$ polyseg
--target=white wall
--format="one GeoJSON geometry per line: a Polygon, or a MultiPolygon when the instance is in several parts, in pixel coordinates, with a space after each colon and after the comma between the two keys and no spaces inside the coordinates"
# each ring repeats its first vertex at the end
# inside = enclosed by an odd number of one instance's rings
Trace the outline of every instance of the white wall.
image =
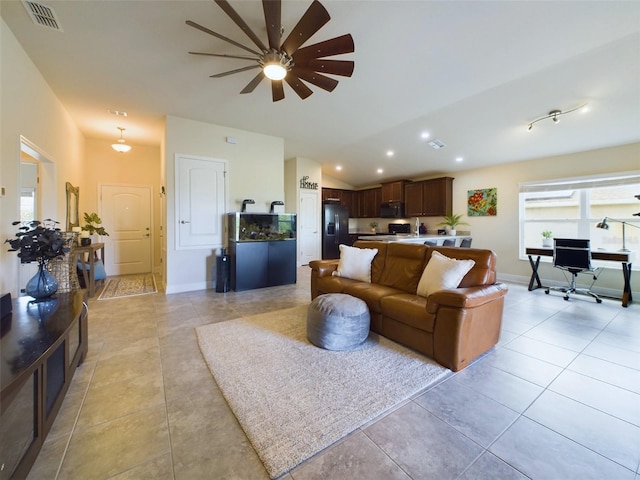
{"type": "MultiPolygon", "coordinates": [[[[51,190],[42,213],[64,224],[66,219],[66,203],[65,182],[69,181],[76,186],[82,185],[84,150],[84,139],[67,112],[22,48],[4,21],[0,17],[0,56],[2,60],[0,75],[0,184],[6,188],[6,195],[0,198],[0,240],[13,237],[16,231],[11,222],[19,218],[19,172],[21,135],[28,140],[49,158],[52,163],[44,172],[47,182],[51,182],[51,190]]],[[[7,252],[4,243],[0,249],[0,293],[11,292],[14,297],[18,295],[18,260],[15,252],[7,252]]]]}
{"type": "MultiPolygon", "coordinates": [[[[473,237],[473,247],[493,249],[498,255],[498,274],[504,278],[528,282],[531,272],[528,260],[520,258],[518,250],[519,232],[518,200],[519,196],[519,183],[556,178],[566,178],[637,170],[640,159],[640,143],[585,152],[500,165],[492,167],[458,172],[449,175],[455,177],[453,184],[453,213],[464,213],[464,220],[468,222],[473,237]],[[467,217],[467,191],[476,189],[497,187],[498,204],[497,217],[467,217]]],[[[596,285],[621,292],[623,285],[623,279],[620,266],[609,262],[609,266],[599,278],[596,285]]],[[[554,280],[564,280],[562,273],[552,267],[549,263],[544,263],[539,271],[542,278],[554,280]]],[[[632,277],[633,291],[640,291],[640,275],[636,275],[632,277]]],[[[437,218],[425,218],[428,227],[432,228],[441,219],[437,218]]]]}
{"type": "MultiPolygon", "coordinates": [[[[127,153],[116,153],[111,147],[112,141],[93,139],[87,139],[85,143],[85,175],[83,181],[85,188],[81,188],[80,193],[81,204],[79,213],[81,225],[84,212],[95,212],[100,213],[98,207],[98,195],[100,185],[152,186],[152,239],[153,251],[152,268],[154,272],[159,271],[161,267],[161,233],[160,229],[161,201],[161,166],[160,147],[133,144],[128,142],[133,148],[127,153]]],[[[106,255],[112,254],[107,251],[106,255]]]]}
{"type": "Polygon", "coordinates": [[[284,182],[284,139],[172,116],[167,116],[166,121],[166,130],[163,144],[167,194],[166,199],[166,271],[165,280],[167,293],[173,293],[208,288],[212,285],[216,251],[210,249],[176,250],[175,187],[175,154],[182,154],[226,160],[228,164],[228,211],[232,212],[240,210],[243,199],[251,198],[255,200],[255,205],[251,205],[251,211],[267,212],[272,201],[285,199],[284,182]],[[236,144],[231,144],[226,142],[227,137],[236,138],[236,144]]]}

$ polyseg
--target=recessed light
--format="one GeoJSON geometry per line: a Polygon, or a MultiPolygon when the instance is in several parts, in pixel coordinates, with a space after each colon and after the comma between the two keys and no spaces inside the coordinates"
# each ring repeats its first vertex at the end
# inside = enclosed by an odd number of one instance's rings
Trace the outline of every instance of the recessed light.
{"type": "Polygon", "coordinates": [[[463,157],[458,157],[454,160],[456,160],[456,162],[463,162],[463,157]]]}
{"type": "Polygon", "coordinates": [[[377,171],[378,174],[382,174],[383,173],[383,169],[382,168],[378,168],[377,171]]]}
{"type": "Polygon", "coordinates": [[[337,171],[341,171],[342,170],[342,166],[338,165],[337,164],[336,169],[337,171]]]}
{"type": "Polygon", "coordinates": [[[430,137],[430,136],[429,132],[425,132],[427,131],[421,133],[421,137],[422,139],[426,139],[430,137]]]}
{"type": "Polygon", "coordinates": [[[109,113],[117,116],[126,117],[128,116],[128,113],[124,111],[109,109],[108,112],[109,113]]]}
{"type": "Polygon", "coordinates": [[[387,156],[390,157],[394,156],[394,151],[390,150],[389,149],[386,153],[387,156]]]}

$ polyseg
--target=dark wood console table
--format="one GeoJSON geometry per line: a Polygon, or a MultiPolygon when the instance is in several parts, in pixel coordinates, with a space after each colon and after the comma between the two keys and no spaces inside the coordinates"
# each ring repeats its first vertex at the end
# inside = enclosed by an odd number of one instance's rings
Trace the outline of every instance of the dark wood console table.
{"type": "Polygon", "coordinates": [[[105,243],[93,243],[87,246],[77,246],[74,250],[78,260],[82,265],[81,269],[86,288],[87,286],[89,298],[95,294],[95,264],[97,252],[100,252],[98,260],[101,260],[104,266],[105,256],[104,250],[105,248],[105,243]]]}
{"type": "Polygon", "coordinates": [[[56,295],[50,300],[34,303],[31,297],[21,297],[12,301],[13,312],[1,318],[0,345],[0,480],[12,478],[26,478],[54,421],[77,367],[84,361],[88,348],[88,311],[85,302],[86,289],[56,295]]]}
{"type": "MultiPolygon", "coordinates": [[[[624,283],[622,298],[622,306],[626,308],[632,300],[631,281],[631,273],[632,269],[631,256],[631,252],[591,250],[591,256],[593,260],[599,260],[616,262],[621,263],[624,283]]],[[[548,256],[553,257],[553,248],[526,248],[526,253],[528,257],[532,272],[528,288],[529,291],[539,288],[543,288],[538,274],[538,270],[541,256],[548,256]],[[537,256],[536,260],[533,259],[533,255],[537,256]]]]}

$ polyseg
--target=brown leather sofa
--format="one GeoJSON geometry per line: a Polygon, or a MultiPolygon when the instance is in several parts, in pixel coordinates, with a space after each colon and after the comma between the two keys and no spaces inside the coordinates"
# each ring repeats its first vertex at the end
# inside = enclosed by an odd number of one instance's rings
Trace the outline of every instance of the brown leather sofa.
{"type": "Polygon", "coordinates": [[[360,248],[377,248],[378,252],[371,263],[371,283],[331,275],[338,267],[338,260],[316,260],[309,263],[311,270],[311,299],[321,294],[332,293],[344,293],[363,299],[369,307],[371,318],[371,330],[397,342],[433,358],[444,366],[454,371],[461,370],[477,357],[495,345],[499,339],[504,301],[508,289],[506,285],[496,282],[496,254],[490,250],[465,248],[430,246],[397,242],[357,241],[354,246],[360,248]],[[458,259],[473,259],[475,264],[462,280],[458,288],[442,290],[425,297],[416,294],[418,283],[433,251],[437,251],[448,257],[458,259]]]}

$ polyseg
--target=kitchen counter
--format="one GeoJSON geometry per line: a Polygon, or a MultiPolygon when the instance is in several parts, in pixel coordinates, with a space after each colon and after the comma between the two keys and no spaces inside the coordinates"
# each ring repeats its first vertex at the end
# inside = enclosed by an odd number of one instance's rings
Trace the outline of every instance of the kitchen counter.
{"type": "Polygon", "coordinates": [[[460,239],[471,238],[471,235],[457,235],[453,236],[449,235],[423,234],[419,235],[411,234],[398,234],[394,235],[376,235],[374,240],[371,235],[363,236],[358,237],[358,240],[371,241],[394,242],[417,243],[423,243],[428,240],[436,240],[440,246],[445,239],[453,239],[457,240],[460,239]]]}

